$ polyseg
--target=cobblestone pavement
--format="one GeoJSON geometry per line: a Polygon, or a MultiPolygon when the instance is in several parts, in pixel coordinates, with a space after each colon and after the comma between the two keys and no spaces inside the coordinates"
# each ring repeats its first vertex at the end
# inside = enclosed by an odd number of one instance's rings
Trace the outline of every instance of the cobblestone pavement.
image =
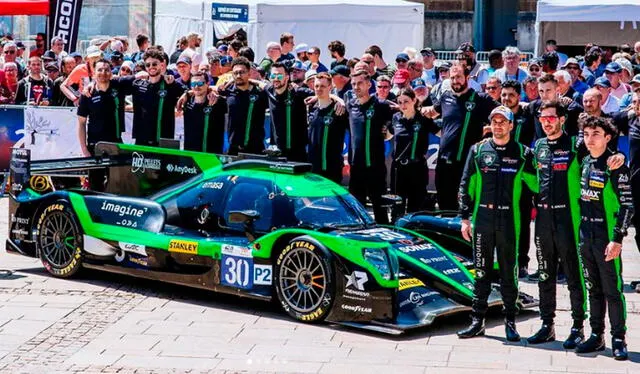
{"type": "MultiPolygon", "coordinates": [[[[487,337],[468,340],[458,340],[454,332],[468,322],[465,316],[445,319],[428,328],[397,337],[369,333],[332,325],[305,325],[291,321],[273,305],[166,284],[89,271],[73,280],[60,280],[48,276],[38,260],[6,254],[2,248],[0,258],[0,269],[0,373],[225,373],[248,372],[341,373],[553,373],[640,373],[640,294],[627,290],[630,361],[620,363],[611,359],[609,348],[602,354],[580,356],[562,349],[560,341],[528,348],[524,339],[518,344],[505,344],[501,318],[498,312],[488,322],[487,337]]],[[[624,274],[627,281],[640,278],[640,254],[628,238],[624,250],[624,274]]],[[[570,329],[569,302],[566,286],[559,286],[557,331],[561,340],[570,329]]],[[[525,337],[540,327],[537,313],[529,312],[519,316],[518,329],[525,337]]],[[[6,198],[0,201],[0,241],[4,243],[7,225],[6,198]]],[[[524,291],[537,295],[536,284],[521,283],[524,291]]]]}

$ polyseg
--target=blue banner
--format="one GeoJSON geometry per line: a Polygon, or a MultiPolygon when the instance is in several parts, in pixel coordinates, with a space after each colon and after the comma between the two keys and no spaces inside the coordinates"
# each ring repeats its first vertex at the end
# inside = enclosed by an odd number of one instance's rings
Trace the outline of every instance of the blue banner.
{"type": "Polygon", "coordinates": [[[248,15],[248,5],[244,4],[212,3],[212,20],[225,21],[238,22],[247,23],[249,18],[248,15]]]}

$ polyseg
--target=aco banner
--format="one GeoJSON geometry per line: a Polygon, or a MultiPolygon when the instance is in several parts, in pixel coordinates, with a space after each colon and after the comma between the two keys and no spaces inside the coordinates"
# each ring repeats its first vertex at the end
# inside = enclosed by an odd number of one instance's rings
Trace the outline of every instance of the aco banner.
{"type": "Polygon", "coordinates": [[[80,16],[82,5],[82,0],[50,0],[49,31],[50,39],[55,36],[61,37],[64,43],[64,50],[69,53],[75,51],[77,46],[78,31],[80,24],[80,16]]]}

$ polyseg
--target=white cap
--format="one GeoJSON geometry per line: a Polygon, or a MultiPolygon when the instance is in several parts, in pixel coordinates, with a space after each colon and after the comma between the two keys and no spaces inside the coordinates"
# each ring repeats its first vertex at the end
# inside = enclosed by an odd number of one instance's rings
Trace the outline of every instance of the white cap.
{"type": "Polygon", "coordinates": [[[294,53],[297,54],[308,51],[309,47],[308,45],[304,43],[299,43],[301,44],[297,44],[294,49],[294,53]]]}

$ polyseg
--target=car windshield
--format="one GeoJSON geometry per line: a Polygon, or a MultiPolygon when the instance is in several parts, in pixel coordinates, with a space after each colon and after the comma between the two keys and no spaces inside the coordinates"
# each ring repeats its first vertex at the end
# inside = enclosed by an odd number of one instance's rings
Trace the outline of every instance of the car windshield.
{"type": "Polygon", "coordinates": [[[344,195],[338,195],[315,197],[289,197],[293,203],[294,214],[300,225],[306,225],[316,227],[359,227],[374,223],[372,219],[363,206],[351,195],[346,194],[344,195]]]}

